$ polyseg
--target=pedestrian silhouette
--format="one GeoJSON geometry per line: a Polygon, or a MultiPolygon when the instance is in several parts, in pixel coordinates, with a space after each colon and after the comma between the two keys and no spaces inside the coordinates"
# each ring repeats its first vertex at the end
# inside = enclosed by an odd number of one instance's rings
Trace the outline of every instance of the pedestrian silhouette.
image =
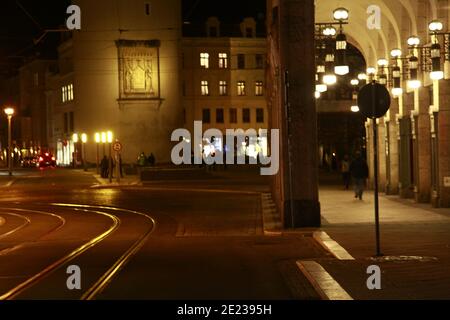
{"type": "Polygon", "coordinates": [[[365,183],[368,176],[368,167],[366,161],[362,157],[360,152],[357,152],[355,158],[351,164],[350,169],[351,175],[353,179],[355,195],[355,198],[359,198],[361,201],[363,195],[365,183]]]}
{"type": "Polygon", "coordinates": [[[107,178],[108,176],[108,172],[109,170],[108,165],[109,167],[108,159],[105,154],[102,160],[100,165],[101,167],[101,177],[103,178],[107,178]]]}

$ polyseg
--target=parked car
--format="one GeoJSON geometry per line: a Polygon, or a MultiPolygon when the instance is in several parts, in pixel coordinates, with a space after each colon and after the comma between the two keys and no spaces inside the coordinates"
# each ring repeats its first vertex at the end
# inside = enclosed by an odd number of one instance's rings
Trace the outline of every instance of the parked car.
{"type": "Polygon", "coordinates": [[[24,157],[21,161],[21,166],[24,168],[35,168],[38,164],[38,158],[28,156],[30,157],[24,157]]]}
{"type": "Polygon", "coordinates": [[[56,160],[54,156],[50,153],[47,152],[42,154],[39,157],[39,168],[52,167],[56,167],[56,160]]]}

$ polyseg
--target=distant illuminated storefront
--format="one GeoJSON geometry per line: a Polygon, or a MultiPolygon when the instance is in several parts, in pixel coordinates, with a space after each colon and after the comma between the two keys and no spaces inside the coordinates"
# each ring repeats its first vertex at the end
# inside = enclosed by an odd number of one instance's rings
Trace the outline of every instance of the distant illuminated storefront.
{"type": "Polygon", "coordinates": [[[73,153],[75,149],[73,141],[67,140],[58,140],[57,144],[57,148],[56,161],[58,166],[70,166],[73,160],[73,153]]]}

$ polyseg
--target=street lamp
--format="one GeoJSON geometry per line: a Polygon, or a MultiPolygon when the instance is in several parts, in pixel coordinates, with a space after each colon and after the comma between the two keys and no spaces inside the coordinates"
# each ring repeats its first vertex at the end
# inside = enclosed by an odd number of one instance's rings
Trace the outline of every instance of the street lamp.
{"type": "Polygon", "coordinates": [[[86,158],[86,149],[85,145],[87,142],[87,134],[83,133],[81,136],[82,146],[82,159],[84,170],[85,171],[87,171],[86,158]]]}
{"type": "Polygon", "coordinates": [[[6,107],[4,110],[5,114],[7,115],[8,123],[8,161],[9,175],[12,176],[12,158],[11,160],[12,147],[11,143],[12,137],[12,133],[11,126],[12,118],[15,112],[14,108],[10,107],[6,107]]]}
{"type": "Polygon", "coordinates": [[[113,163],[112,155],[112,151],[113,133],[110,131],[109,130],[106,134],[107,138],[109,153],[109,182],[112,183],[112,161],[113,163]]]}
{"type": "Polygon", "coordinates": [[[417,89],[421,87],[421,82],[418,78],[418,73],[419,59],[415,56],[414,55],[409,58],[409,72],[410,78],[407,83],[408,87],[412,89],[417,89]]]}
{"type": "Polygon", "coordinates": [[[444,74],[442,70],[441,69],[441,57],[440,52],[441,48],[438,42],[432,44],[430,49],[432,64],[432,70],[430,74],[430,78],[433,80],[440,80],[444,78],[444,74]]]}
{"type": "Polygon", "coordinates": [[[334,19],[340,22],[342,22],[346,20],[348,20],[349,16],[349,11],[345,8],[342,7],[338,8],[333,11],[333,15],[334,19]]]}
{"type": "Polygon", "coordinates": [[[101,137],[100,133],[95,133],[96,151],[96,171],[98,175],[99,173],[99,145],[101,141],[101,137]]]}
{"type": "Polygon", "coordinates": [[[102,132],[101,135],[101,141],[103,145],[103,156],[107,155],[106,154],[105,149],[105,145],[107,141],[107,137],[106,132],[102,132]]]}
{"type": "Polygon", "coordinates": [[[79,140],[78,138],[78,134],[76,133],[75,132],[72,136],[73,146],[74,144],[73,161],[73,168],[76,168],[77,154],[77,144],[79,140]]]}

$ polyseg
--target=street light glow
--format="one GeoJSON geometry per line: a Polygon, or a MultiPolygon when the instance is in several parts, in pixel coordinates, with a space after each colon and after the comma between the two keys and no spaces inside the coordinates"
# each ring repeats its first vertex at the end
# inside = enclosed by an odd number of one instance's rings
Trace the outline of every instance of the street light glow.
{"type": "Polygon", "coordinates": [[[78,140],[78,134],[76,133],[74,133],[72,137],[72,139],[74,143],[78,143],[79,138],[78,140]]]}
{"type": "Polygon", "coordinates": [[[110,131],[108,131],[107,134],[107,141],[108,143],[112,143],[113,141],[113,133],[110,131]]]}
{"type": "Polygon", "coordinates": [[[419,46],[420,42],[420,38],[419,38],[416,36],[412,36],[407,39],[407,44],[412,47],[419,46]]]}
{"type": "Polygon", "coordinates": [[[351,106],[351,111],[354,113],[356,113],[360,111],[360,110],[359,106],[355,105],[353,106],[351,106]]]}
{"type": "Polygon", "coordinates": [[[107,141],[107,139],[106,132],[102,132],[101,135],[101,141],[102,143],[106,143],[107,141]]]}
{"type": "Polygon", "coordinates": [[[429,23],[429,30],[433,32],[441,31],[443,28],[443,23],[437,20],[434,20],[429,23]]]}
{"type": "Polygon", "coordinates": [[[86,143],[88,139],[87,136],[88,135],[84,133],[81,135],[81,139],[82,143],[86,143]]]}
{"type": "Polygon", "coordinates": [[[13,116],[15,112],[14,108],[10,107],[6,107],[4,110],[5,114],[9,117],[12,117],[13,116]]]}
{"type": "Polygon", "coordinates": [[[397,48],[391,50],[391,55],[393,58],[397,58],[401,56],[402,54],[402,53],[401,49],[397,48]]]}
{"type": "Polygon", "coordinates": [[[376,73],[376,69],[373,67],[368,67],[367,70],[366,69],[368,75],[374,75],[376,73]]]}
{"type": "Polygon", "coordinates": [[[101,138],[100,133],[95,133],[95,141],[97,144],[101,142],[101,138]]]}
{"type": "Polygon", "coordinates": [[[388,60],[383,58],[379,59],[377,62],[378,66],[383,67],[388,66],[388,60]]]}
{"type": "Polygon", "coordinates": [[[347,9],[342,7],[341,7],[334,10],[333,15],[334,19],[340,21],[344,21],[348,19],[349,17],[349,13],[347,9]]]}

